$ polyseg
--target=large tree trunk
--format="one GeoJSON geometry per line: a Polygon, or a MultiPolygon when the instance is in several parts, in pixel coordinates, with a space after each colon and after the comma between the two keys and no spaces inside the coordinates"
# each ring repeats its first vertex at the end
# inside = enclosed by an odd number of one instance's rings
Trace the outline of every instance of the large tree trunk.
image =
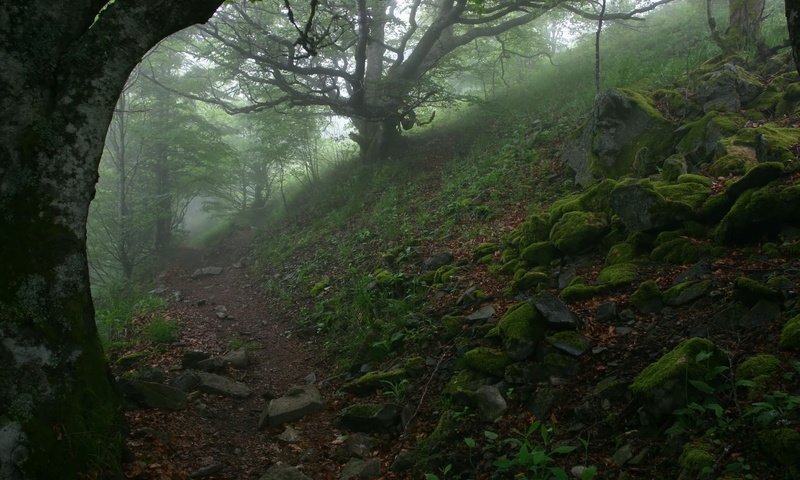
{"type": "Polygon", "coordinates": [[[785,0],[785,13],[792,51],[796,69],[800,74],[800,0],[785,0]]]}
{"type": "Polygon", "coordinates": [[[0,479],[76,479],[80,473],[118,464],[122,443],[120,404],[96,333],[86,257],[86,220],[95,185],[102,146],[117,98],[129,73],[145,52],[161,39],[180,28],[208,19],[221,0],[190,0],[96,1],[6,0],[0,8],[0,188],[0,252],[0,335],[0,479]]]}
{"type": "Polygon", "coordinates": [[[732,46],[735,50],[743,50],[754,47],[760,47],[763,42],[761,33],[762,17],[765,4],[765,0],[730,0],[729,23],[729,27],[726,33],[726,39],[732,46]]]}
{"type": "Polygon", "coordinates": [[[354,119],[353,122],[357,130],[357,134],[350,136],[359,146],[360,156],[363,161],[368,163],[378,161],[386,157],[391,147],[400,141],[399,121],[395,118],[391,118],[384,120],[376,120],[354,119]]]}

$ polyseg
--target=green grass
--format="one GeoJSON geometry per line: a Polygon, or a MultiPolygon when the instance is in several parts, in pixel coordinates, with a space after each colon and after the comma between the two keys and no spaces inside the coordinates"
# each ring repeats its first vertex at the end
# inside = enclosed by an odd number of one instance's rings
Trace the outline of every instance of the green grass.
{"type": "Polygon", "coordinates": [[[145,326],[142,331],[143,337],[145,339],[158,344],[166,344],[175,342],[178,338],[180,328],[178,324],[175,320],[169,319],[159,315],[157,315],[150,320],[145,326]]]}
{"type": "Polygon", "coordinates": [[[164,308],[165,302],[161,297],[141,292],[135,289],[128,291],[121,289],[110,289],[95,296],[96,313],[95,318],[99,335],[104,348],[107,353],[129,345],[132,332],[133,321],[135,317],[161,312],[164,308]]]}

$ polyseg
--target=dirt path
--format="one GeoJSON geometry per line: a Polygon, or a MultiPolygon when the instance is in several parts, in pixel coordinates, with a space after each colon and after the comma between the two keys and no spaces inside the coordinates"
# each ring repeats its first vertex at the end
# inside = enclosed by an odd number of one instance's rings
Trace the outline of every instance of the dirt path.
{"type": "Polygon", "coordinates": [[[256,424],[268,398],[283,395],[291,385],[306,384],[306,377],[312,374],[319,380],[329,376],[329,369],[317,355],[315,345],[293,335],[290,323],[278,314],[266,295],[260,292],[256,279],[249,277],[247,255],[252,235],[247,231],[236,232],[222,247],[209,251],[185,250],[175,255],[173,263],[159,278],[169,304],[166,316],[181,323],[180,340],[148,356],[148,365],[166,372],[166,381],[174,378],[180,368],[184,351],[198,350],[217,356],[237,348],[246,347],[250,364],[245,370],[228,369],[224,374],[246,385],[254,393],[244,400],[194,392],[186,409],[170,412],[151,409],[131,411],[127,413],[130,430],[128,445],[137,459],[126,466],[126,477],[139,479],[168,478],[257,479],[274,463],[297,465],[315,479],[337,478],[341,467],[334,459],[337,438],[342,434],[336,425],[337,405],[332,387],[319,386],[326,405],[325,410],[290,424],[298,433],[298,441],[290,443],[275,438],[284,431],[284,426],[259,431],[256,424]],[[193,275],[196,269],[219,266],[224,270],[220,274],[193,275]],[[227,312],[227,318],[217,318],[222,306],[227,312]]]}

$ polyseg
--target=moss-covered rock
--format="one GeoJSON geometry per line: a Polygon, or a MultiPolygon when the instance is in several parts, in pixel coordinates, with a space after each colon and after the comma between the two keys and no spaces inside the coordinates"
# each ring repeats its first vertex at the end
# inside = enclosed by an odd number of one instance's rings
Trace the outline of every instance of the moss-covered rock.
{"type": "Polygon", "coordinates": [[[780,293],[757,281],[747,277],[741,276],[736,279],[734,283],[734,292],[737,299],[746,305],[751,306],[755,305],[759,300],[780,301],[780,293]]]}
{"type": "Polygon", "coordinates": [[[549,353],[544,356],[542,363],[549,375],[560,377],[571,376],[577,372],[578,364],[574,358],[557,353],[549,353]]]}
{"type": "Polygon", "coordinates": [[[560,253],[552,243],[548,241],[536,242],[524,248],[521,252],[521,258],[530,266],[546,266],[560,257],[560,253]]]}
{"type": "Polygon", "coordinates": [[[665,305],[674,306],[680,306],[690,303],[706,294],[711,287],[712,284],[710,280],[704,280],[700,281],[688,281],[680,283],[671,287],[664,292],[662,297],[665,305]]]}
{"type": "Polygon", "coordinates": [[[682,236],[661,243],[655,247],[650,256],[651,260],[680,265],[691,263],[695,263],[712,252],[712,247],[706,243],[702,242],[682,236]]]}
{"type": "Polygon", "coordinates": [[[541,272],[532,271],[530,272],[526,272],[515,278],[512,284],[512,290],[515,292],[525,291],[541,284],[547,283],[549,279],[548,275],[541,272]]]}
{"type": "Polygon", "coordinates": [[[545,335],[545,320],[536,308],[528,302],[522,302],[509,309],[498,322],[498,326],[506,352],[512,360],[522,360],[533,354],[545,335]]]}
{"type": "Polygon", "coordinates": [[[702,472],[713,467],[715,460],[713,453],[713,448],[708,444],[700,442],[691,442],[684,445],[681,455],[679,459],[679,463],[684,470],[689,473],[691,477],[695,477],[702,472]]]}
{"type": "Polygon", "coordinates": [[[749,357],[740,363],[736,370],[736,375],[739,380],[751,380],[764,375],[770,376],[775,374],[780,368],[780,361],[776,356],[769,354],[758,354],[749,357]]]}
{"type": "Polygon", "coordinates": [[[602,285],[607,285],[612,287],[616,286],[625,285],[631,283],[637,278],[638,268],[634,263],[619,263],[605,267],[598,275],[597,282],[602,285]]]}
{"type": "Polygon", "coordinates": [[[733,135],[745,125],[746,119],[738,114],[725,114],[717,112],[709,112],[704,117],[689,123],[680,129],[683,133],[683,136],[676,146],[678,152],[694,159],[700,163],[709,159],[716,152],[718,143],[722,139],[733,135]]]}
{"type": "Polygon", "coordinates": [[[631,295],[630,300],[631,304],[640,311],[644,313],[654,313],[660,311],[663,307],[662,293],[654,280],[648,280],[641,283],[635,292],[631,295]]]}
{"type": "Polygon", "coordinates": [[[782,164],[774,162],[757,165],[749,170],[746,174],[727,188],[725,193],[733,201],[749,189],[762,187],[777,179],[783,174],[784,168],[782,164]]]}
{"type": "Polygon", "coordinates": [[[594,246],[608,230],[609,226],[605,214],[592,212],[575,211],[564,214],[554,225],[550,233],[550,239],[557,249],[566,254],[577,254],[594,246]]]}
{"type": "MultiPolygon", "coordinates": [[[[618,216],[627,229],[633,232],[642,231],[660,230],[692,217],[691,207],[684,203],[667,200],[649,181],[643,180],[641,181],[625,181],[616,186],[611,194],[610,203],[611,208],[618,216]]],[[[679,183],[671,186],[680,187],[679,183]]],[[[671,185],[665,185],[665,189],[671,185]]]]}
{"type": "Polygon", "coordinates": [[[486,242],[479,245],[473,250],[473,260],[477,261],[487,256],[493,256],[499,249],[498,244],[486,242]]]}
{"type": "Polygon", "coordinates": [[[786,322],[782,330],[779,343],[780,348],[788,350],[800,350],[800,315],[797,315],[786,322]]]}
{"type": "Polygon", "coordinates": [[[742,175],[749,169],[756,164],[755,149],[739,149],[737,150],[729,150],[727,154],[716,159],[708,168],[709,174],[718,177],[726,177],[732,175],[742,175]]]}
{"type": "Polygon", "coordinates": [[[759,446],[764,453],[772,459],[782,465],[789,466],[797,466],[800,462],[800,432],[788,427],[772,429],[764,430],[758,433],[759,446]]]}
{"type": "Polygon", "coordinates": [[[326,278],[318,282],[311,288],[310,292],[311,296],[316,297],[330,285],[330,280],[326,278]]]}
{"type": "Polygon", "coordinates": [[[566,287],[560,292],[559,296],[565,303],[573,303],[590,299],[605,293],[606,290],[604,286],[587,285],[583,283],[574,283],[566,287]]]}
{"type": "Polygon", "coordinates": [[[694,183],[709,187],[711,186],[711,179],[703,175],[694,174],[688,173],[684,173],[677,178],[678,183],[694,183]]]}
{"type": "Polygon", "coordinates": [[[508,243],[522,249],[531,244],[547,240],[549,235],[550,227],[550,223],[547,217],[542,214],[537,213],[528,216],[525,221],[518,226],[509,234],[508,243]]]}
{"type": "Polygon", "coordinates": [[[746,242],[766,236],[775,236],[784,225],[796,225],[800,219],[800,186],[781,186],[777,185],[747,190],[736,201],[717,227],[715,237],[718,242],[723,243],[746,242]]]}
{"type": "Polygon", "coordinates": [[[610,248],[606,256],[605,265],[609,266],[618,264],[631,262],[636,256],[636,250],[633,244],[629,242],[622,242],[614,245],[610,248]]]}
{"type": "Polygon", "coordinates": [[[590,340],[574,331],[567,330],[559,332],[547,337],[547,341],[558,348],[560,346],[565,346],[569,348],[561,348],[565,350],[569,350],[569,353],[573,355],[578,356],[590,348],[591,344],[590,340]]]}
{"type": "Polygon", "coordinates": [[[648,407],[653,415],[661,415],[670,413],[679,406],[685,405],[686,401],[701,394],[689,385],[688,381],[700,381],[713,383],[714,379],[709,378],[709,373],[714,369],[728,364],[728,355],[709,340],[698,338],[691,338],[681,343],[658,360],[644,369],[633,381],[629,388],[634,394],[650,401],[648,407]]]}
{"type": "Polygon", "coordinates": [[[661,169],[661,179],[668,182],[675,182],[683,174],[687,173],[688,169],[687,163],[685,157],[679,154],[675,154],[664,160],[661,169]]]}
{"type": "Polygon", "coordinates": [[[724,193],[709,196],[697,212],[697,218],[708,225],[715,225],[720,222],[730,209],[733,203],[724,193]]]}
{"type": "Polygon", "coordinates": [[[478,347],[465,353],[463,358],[465,366],[473,371],[483,373],[497,377],[503,377],[505,368],[514,362],[504,351],[488,347],[478,347]]]}
{"type": "Polygon", "coordinates": [[[406,375],[405,369],[401,368],[385,371],[377,371],[369,372],[358,378],[342,386],[342,390],[348,392],[360,395],[366,395],[371,393],[386,386],[386,382],[396,382],[402,380],[406,375]]]}
{"type": "Polygon", "coordinates": [[[664,197],[667,201],[685,205],[694,211],[700,208],[709,196],[711,192],[710,187],[710,179],[704,176],[691,174],[686,174],[679,177],[677,184],[672,184],[654,183],[653,185],[656,191],[664,197]]]}
{"type": "Polygon", "coordinates": [[[556,222],[566,213],[574,211],[583,211],[603,213],[609,213],[609,195],[618,182],[610,179],[606,179],[589,187],[584,191],[578,194],[568,196],[560,199],[554,202],[549,211],[551,225],[556,222]]]}

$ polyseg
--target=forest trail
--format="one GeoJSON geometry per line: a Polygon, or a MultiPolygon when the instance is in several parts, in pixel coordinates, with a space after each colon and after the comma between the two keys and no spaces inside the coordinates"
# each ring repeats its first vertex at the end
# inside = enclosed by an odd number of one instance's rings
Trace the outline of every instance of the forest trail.
{"type": "Polygon", "coordinates": [[[188,395],[188,406],[180,410],[139,409],[127,411],[129,431],[128,445],[135,459],[125,467],[125,477],[139,479],[180,479],[185,478],[232,479],[259,479],[272,464],[302,465],[302,470],[315,479],[337,478],[341,466],[321,449],[335,450],[342,438],[337,426],[337,413],[332,388],[317,384],[325,405],[322,411],[290,423],[296,438],[289,442],[277,439],[287,425],[258,429],[259,417],[269,399],[282,396],[292,386],[326,378],[330,370],[314,345],[294,335],[289,320],[277,312],[267,293],[260,292],[257,280],[248,273],[250,243],[253,235],[250,231],[238,231],[219,247],[209,250],[184,249],[174,255],[169,266],[159,277],[159,291],[168,303],[165,317],[178,321],[181,327],[178,341],[162,347],[147,357],[148,367],[166,375],[165,383],[173,382],[181,373],[184,354],[190,351],[201,351],[218,358],[233,350],[246,348],[249,364],[242,370],[227,368],[218,373],[244,384],[253,392],[246,398],[236,398],[195,391],[188,395]],[[209,267],[222,270],[218,273],[200,273],[209,267]]]}

